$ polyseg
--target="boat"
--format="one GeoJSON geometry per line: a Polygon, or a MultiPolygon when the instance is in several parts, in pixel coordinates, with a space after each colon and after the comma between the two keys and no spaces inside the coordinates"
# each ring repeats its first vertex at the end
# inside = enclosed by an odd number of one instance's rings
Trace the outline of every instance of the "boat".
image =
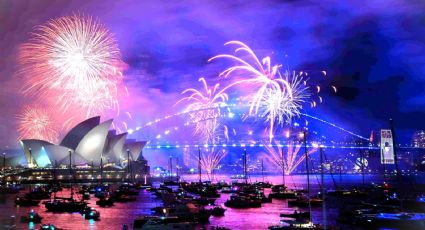
{"type": "Polygon", "coordinates": [[[156,215],[160,215],[173,216],[177,217],[182,222],[186,221],[193,222],[203,223],[208,222],[210,217],[212,214],[211,210],[205,208],[201,206],[194,205],[193,203],[188,203],[184,204],[180,203],[181,204],[174,204],[170,206],[161,207],[156,207],[151,209],[153,213],[156,213],[156,215]]]}
{"type": "Polygon", "coordinates": [[[93,208],[91,208],[87,206],[82,212],[82,216],[83,215],[85,219],[92,220],[99,220],[100,216],[100,212],[93,208]]]}
{"type": "Polygon", "coordinates": [[[89,200],[90,198],[90,193],[88,192],[84,192],[82,196],[83,200],[89,200]]]}
{"type": "Polygon", "coordinates": [[[100,206],[101,207],[109,207],[113,206],[114,202],[114,200],[110,197],[106,198],[100,198],[100,199],[96,201],[96,205],[100,206]]]}
{"type": "Polygon", "coordinates": [[[44,224],[40,226],[39,230],[64,230],[61,228],[57,228],[55,225],[51,224],[44,224]]]}
{"type": "Polygon", "coordinates": [[[363,198],[368,197],[368,193],[364,191],[356,189],[346,190],[348,189],[339,189],[335,190],[329,190],[326,195],[340,197],[345,197],[352,198],[354,197],[359,198],[363,198]]]}
{"type": "Polygon", "coordinates": [[[286,189],[288,188],[284,185],[275,185],[277,186],[272,186],[272,190],[270,194],[269,193],[269,198],[280,199],[292,199],[297,198],[298,194],[298,191],[286,189]]]}
{"type": "Polygon", "coordinates": [[[146,217],[142,217],[136,218],[133,222],[133,230],[142,230],[146,229],[151,230],[170,230],[175,229],[190,230],[195,229],[195,227],[193,223],[187,222],[182,222],[178,217],[172,216],[144,216],[146,217]]]}
{"type": "Polygon", "coordinates": [[[236,208],[257,208],[261,207],[261,202],[260,200],[252,199],[252,198],[248,196],[244,196],[233,194],[235,195],[231,195],[230,199],[225,202],[225,206],[227,207],[236,208]]]}
{"type": "Polygon", "coordinates": [[[200,205],[214,205],[216,200],[216,198],[199,197],[199,198],[192,199],[192,202],[200,205]]]}
{"type": "Polygon", "coordinates": [[[125,183],[121,185],[120,185],[117,191],[115,192],[118,192],[122,194],[129,195],[138,195],[139,193],[139,189],[134,186],[133,184],[129,183],[125,183]]]}
{"type": "Polygon", "coordinates": [[[21,197],[17,196],[14,201],[16,206],[28,207],[33,206],[38,206],[40,201],[41,200],[36,200],[24,197],[21,197]]]}
{"type": "Polygon", "coordinates": [[[30,192],[25,194],[25,196],[26,198],[36,200],[49,199],[51,195],[51,190],[45,187],[37,187],[33,189],[30,192]]]}
{"type": "Polygon", "coordinates": [[[224,227],[218,226],[211,226],[211,228],[209,229],[214,230],[230,230],[232,229],[224,227]]]}
{"type": "Polygon", "coordinates": [[[286,220],[282,220],[279,225],[269,226],[269,228],[267,229],[274,230],[289,230],[308,229],[317,229],[313,223],[309,221],[300,221],[286,220]]]}
{"type": "Polygon", "coordinates": [[[256,186],[262,188],[271,188],[272,186],[272,184],[268,182],[257,182],[253,184],[256,186]]]}
{"type": "Polygon", "coordinates": [[[81,202],[73,200],[74,199],[66,200],[55,199],[50,201],[45,202],[45,206],[48,211],[61,213],[62,212],[82,212],[87,205],[87,203],[81,201],[81,202]]]}
{"type": "Polygon", "coordinates": [[[305,197],[300,196],[293,200],[288,200],[288,206],[293,207],[293,206],[298,207],[307,207],[311,206],[314,207],[321,206],[323,202],[323,200],[319,198],[311,198],[309,199],[305,197]]]}
{"type": "Polygon", "coordinates": [[[299,211],[295,211],[292,213],[282,213],[281,212],[280,217],[292,218],[297,219],[306,219],[310,218],[310,212],[306,211],[308,212],[301,212],[303,211],[297,212],[299,211]]]}
{"type": "Polygon", "coordinates": [[[279,225],[269,226],[269,228],[267,229],[274,230],[300,230],[304,229],[317,230],[322,230],[326,229],[331,230],[336,230],[340,229],[332,226],[328,226],[325,228],[321,225],[312,223],[311,221],[290,220],[282,220],[279,225]]]}
{"type": "Polygon", "coordinates": [[[269,194],[269,198],[278,199],[293,199],[297,197],[298,195],[298,193],[296,191],[292,190],[286,190],[277,192],[272,192],[269,194]]]}
{"type": "Polygon", "coordinates": [[[272,199],[269,195],[268,197],[263,194],[265,193],[261,190],[258,190],[255,194],[255,198],[259,200],[263,203],[268,203],[272,202],[272,199]]]}
{"type": "Polygon", "coordinates": [[[133,196],[126,195],[120,194],[116,194],[113,196],[113,200],[117,202],[129,202],[136,201],[137,199],[137,197],[133,196]]]}
{"type": "Polygon", "coordinates": [[[216,216],[223,216],[226,210],[227,209],[225,209],[220,206],[215,206],[214,208],[210,209],[211,211],[211,215],[216,216]]]}
{"type": "Polygon", "coordinates": [[[28,216],[21,216],[21,222],[26,223],[31,223],[29,222],[36,223],[40,223],[42,219],[42,218],[38,213],[33,210],[31,210],[28,214],[28,216]]]}

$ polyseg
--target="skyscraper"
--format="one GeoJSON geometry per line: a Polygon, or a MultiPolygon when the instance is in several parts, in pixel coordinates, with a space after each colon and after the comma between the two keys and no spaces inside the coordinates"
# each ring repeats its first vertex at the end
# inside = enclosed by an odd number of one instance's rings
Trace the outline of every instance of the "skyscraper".
{"type": "Polygon", "coordinates": [[[412,143],[414,147],[425,147],[425,131],[423,130],[419,130],[415,132],[412,138],[412,143]]]}

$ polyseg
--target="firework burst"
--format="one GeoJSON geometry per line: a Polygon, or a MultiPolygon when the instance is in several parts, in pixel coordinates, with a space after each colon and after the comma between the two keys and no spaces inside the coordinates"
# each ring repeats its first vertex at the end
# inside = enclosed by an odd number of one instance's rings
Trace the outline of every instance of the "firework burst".
{"type": "Polygon", "coordinates": [[[269,122],[270,126],[270,131],[269,135],[272,139],[274,126],[276,121],[281,125],[285,120],[289,120],[295,116],[299,116],[302,104],[309,97],[308,88],[305,83],[306,81],[301,74],[291,74],[287,71],[284,77],[280,74],[279,69],[281,65],[272,65],[270,57],[266,57],[260,60],[253,50],[243,43],[238,41],[230,41],[224,45],[236,45],[235,53],[243,53],[249,55],[244,59],[235,55],[223,54],[215,56],[208,61],[211,61],[218,58],[226,58],[235,61],[236,65],[228,68],[219,75],[226,78],[232,75],[239,73],[243,78],[232,83],[226,89],[236,85],[247,85],[251,88],[255,88],[255,93],[249,95],[250,104],[249,115],[254,115],[259,114],[269,122]]]}
{"type": "MultiPolygon", "coordinates": [[[[293,145],[293,143],[288,143],[286,152],[285,153],[283,146],[279,145],[275,148],[269,145],[265,145],[266,151],[267,149],[267,154],[265,154],[266,158],[267,159],[276,166],[282,168],[282,166],[286,175],[290,175],[299,165],[306,158],[305,154],[300,154],[299,152],[302,145],[293,145]]],[[[317,149],[312,147],[307,153],[307,155],[314,153],[317,149]]]]}
{"type": "Polygon", "coordinates": [[[201,137],[203,142],[208,143],[216,143],[218,136],[217,131],[219,130],[220,124],[219,119],[221,111],[220,106],[225,104],[228,99],[228,96],[223,90],[219,91],[219,84],[217,84],[213,87],[209,87],[205,79],[200,77],[199,81],[203,84],[204,91],[199,91],[193,88],[186,89],[181,93],[188,95],[177,102],[176,104],[186,101],[191,102],[185,107],[185,112],[189,112],[191,122],[195,124],[195,133],[201,137]]]}
{"type": "MultiPolygon", "coordinates": [[[[201,154],[201,166],[206,172],[209,178],[212,179],[214,170],[215,170],[220,163],[223,158],[227,155],[227,153],[224,149],[222,150],[215,150],[213,147],[211,150],[207,150],[205,153],[201,154]]],[[[194,154],[193,158],[194,157],[198,158],[198,156],[194,154]]]]}
{"type": "Polygon", "coordinates": [[[105,109],[116,108],[117,102],[116,96],[117,92],[117,85],[122,79],[122,74],[118,69],[121,63],[119,49],[112,35],[103,25],[89,17],[74,15],[52,20],[45,24],[36,28],[30,41],[22,45],[19,58],[22,68],[21,74],[25,77],[26,81],[24,92],[45,96],[52,96],[57,99],[57,104],[62,106],[64,110],[75,108],[85,109],[88,117],[105,109]]]}
{"type": "Polygon", "coordinates": [[[18,125],[19,139],[34,139],[45,140],[55,144],[58,140],[59,134],[55,128],[48,110],[38,107],[25,107],[21,114],[17,115],[18,120],[19,124],[18,125]]]}
{"type": "Polygon", "coordinates": [[[290,95],[286,92],[279,89],[273,87],[267,88],[263,94],[260,101],[259,112],[260,116],[266,118],[270,125],[269,136],[272,137],[275,124],[283,125],[285,121],[289,121],[294,117],[299,117],[302,106],[310,96],[307,86],[303,84],[303,78],[298,75],[294,72],[292,74],[287,72],[285,74],[285,80],[290,83],[292,95],[290,95]]]}
{"type": "MultiPolygon", "coordinates": [[[[290,122],[292,118],[300,116],[304,104],[310,102],[311,107],[316,107],[318,103],[323,103],[323,98],[318,94],[322,91],[320,86],[316,86],[316,93],[313,87],[308,86],[308,74],[305,72],[285,71],[283,75],[280,70],[281,64],[276,64],[272,65],[271,58],[267,56],[261,59],[256,55],[254,51],[245,44],[239,41],[231,41],[224,44],[236,46],[234,50],[235,54],[222,54],[212,57],[209,61],[221,58],[232,60],[236,64],[221,72],[220,76],[226,78],[232,76],[236,76],[241,78],[228,85],[225,89],[238,85],[243,85],[247,89],[254,89],[253,93],[249,92],[247,98],[249,101],[249,116],[258,115],[266,120],[269,124],[269,137],[272,141],[275,124],[283,125],[285,121],[290,122]]],[[[322,75],[326,77],[327,71],[321,71],[322,75]]],[[[336,87],[332,86],[333,91],[336,93],[336,87]]]]}

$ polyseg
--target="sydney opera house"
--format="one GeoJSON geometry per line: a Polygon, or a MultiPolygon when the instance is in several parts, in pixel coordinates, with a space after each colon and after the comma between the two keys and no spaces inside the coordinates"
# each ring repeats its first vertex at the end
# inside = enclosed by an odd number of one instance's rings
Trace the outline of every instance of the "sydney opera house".
{"type": "MultiPolygon", "coordinates": [[[[146,142],[132,139],[127,139],[127,133],[117,134],[115,130],[110,130],[112,119],[105,121],[101,123],[99,116],[88,119],[80,123],[70,130],[59,144],[54,144],[43,140],[31,139],[27,139],[21,140],[21,144],[23,153],[16,162],[25,162],[22,168],[32,169],[30,175],[44,175],[52,169],[58,169],[56,172],[61,171],[60,169],[74,169],[74,173],[81,174],[91,168],[91,174],[96,174],[93,169],[97,169],[97,174],[100,168],[106,172],[110,171],[116,177],[122,177],[122,174],[129,174],[130,168],[135,175],[149,175],[149,167],[142,154],[142,150],[146,142]]],[[[69,174],[69,170],[63,170],[69,174]]]]}

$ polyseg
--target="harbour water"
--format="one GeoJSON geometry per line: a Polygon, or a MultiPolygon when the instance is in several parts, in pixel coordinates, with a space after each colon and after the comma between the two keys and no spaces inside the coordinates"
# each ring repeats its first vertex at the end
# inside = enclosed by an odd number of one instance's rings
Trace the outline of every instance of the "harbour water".
{"type": "MultiPolygon", "coordinates": [[[[95,204],[96,198],[92,197],[89,201],[89,206],[94,207],[101,212],[100,221],[92,221],[86,220],[78,213],[65,213],[57,214],[46,212],[45,206],[41,204],[35,207],[14,207],[14,201],[15,195],[8,195],[0,204],[0,217],[3,223],[15,215],[17,229],[34,229],[40,225],[31,225],[20,223],[20,217],[25,215],[32,209],[38,212],[43,218],[42,223],[51,223],[60,228],[77,230],[88,229],[92,230],[97,229],[122,229],[124,224],[130,228],[134,219],[139,216],[152,215],[151,209],[161,205],[161,201],[157,199],[149,191],[141,190],[136,202],[116,203],[113,207],[107,208],[101,208],[95,204]]],[[[220,226],[232,229],[267,229],[268,226],[278,224],[280,220],[279,214],[285,212],[293,212],[295,208],[288,208],[287,201],[274,199],[272,203],[265,203],[261,208],[241,209],[226,208],[225,216],[221,217],[210,217],[210,223],[204,226],[198,225],[197,229],[208,228],[211,226],[220,226]]],[[[361,184],[363,180],[361,175],[347,175],[335,176],[325,175],[325,184],[327,188],[333,188],[334,182],[341,186],[340,182],[347,187],[352,185],[361,184]]],[[[294,188],[301,188],[305,186],[306,179],[306,175],[296,175],[294,176],[286,176],[285,180],[288,186],[294,188]]],[[[326,212],[327,221],[331,224],[335,222],[338,212],[335,204],[330,203],[327,207],[326,212]]],[[[323,220],[322,208],[314,208],[312,211],[312,217],[314,222],[321,223],[323,220]]],[[[311,183],[312,193],[317,193],[319,187],[320,175],[312,175],[310,179],[311,183]]],[[[379,183],[383,180],[380,176],[366,175],[364,180],[368,183],[374,182],[379,183]]],[[[264,180],[277,184],[282,183],[282,176],[277,175],[275,176],[267,176],[264,180]]],[[[216,204],[222,205],[228,198],[230,194],[222,194],[220,198],[216,200],[216,204]]],[[[198,180],[197,175],[186,175],[181,178],[187,181],[194,181],[198,180]]],[[[220,180],[231,181],[230,177],[225,175],[216,175],[215,179],[220,180]]],[[[249,181],[262,181],[262,176],[251,176],[249,181]]],[[[66,190],[63,192],[58,192],[57,196],[65,196],[69,195],[66,190]]],[[[270,191],[266,189],[266,194],[270,191]]]]}

